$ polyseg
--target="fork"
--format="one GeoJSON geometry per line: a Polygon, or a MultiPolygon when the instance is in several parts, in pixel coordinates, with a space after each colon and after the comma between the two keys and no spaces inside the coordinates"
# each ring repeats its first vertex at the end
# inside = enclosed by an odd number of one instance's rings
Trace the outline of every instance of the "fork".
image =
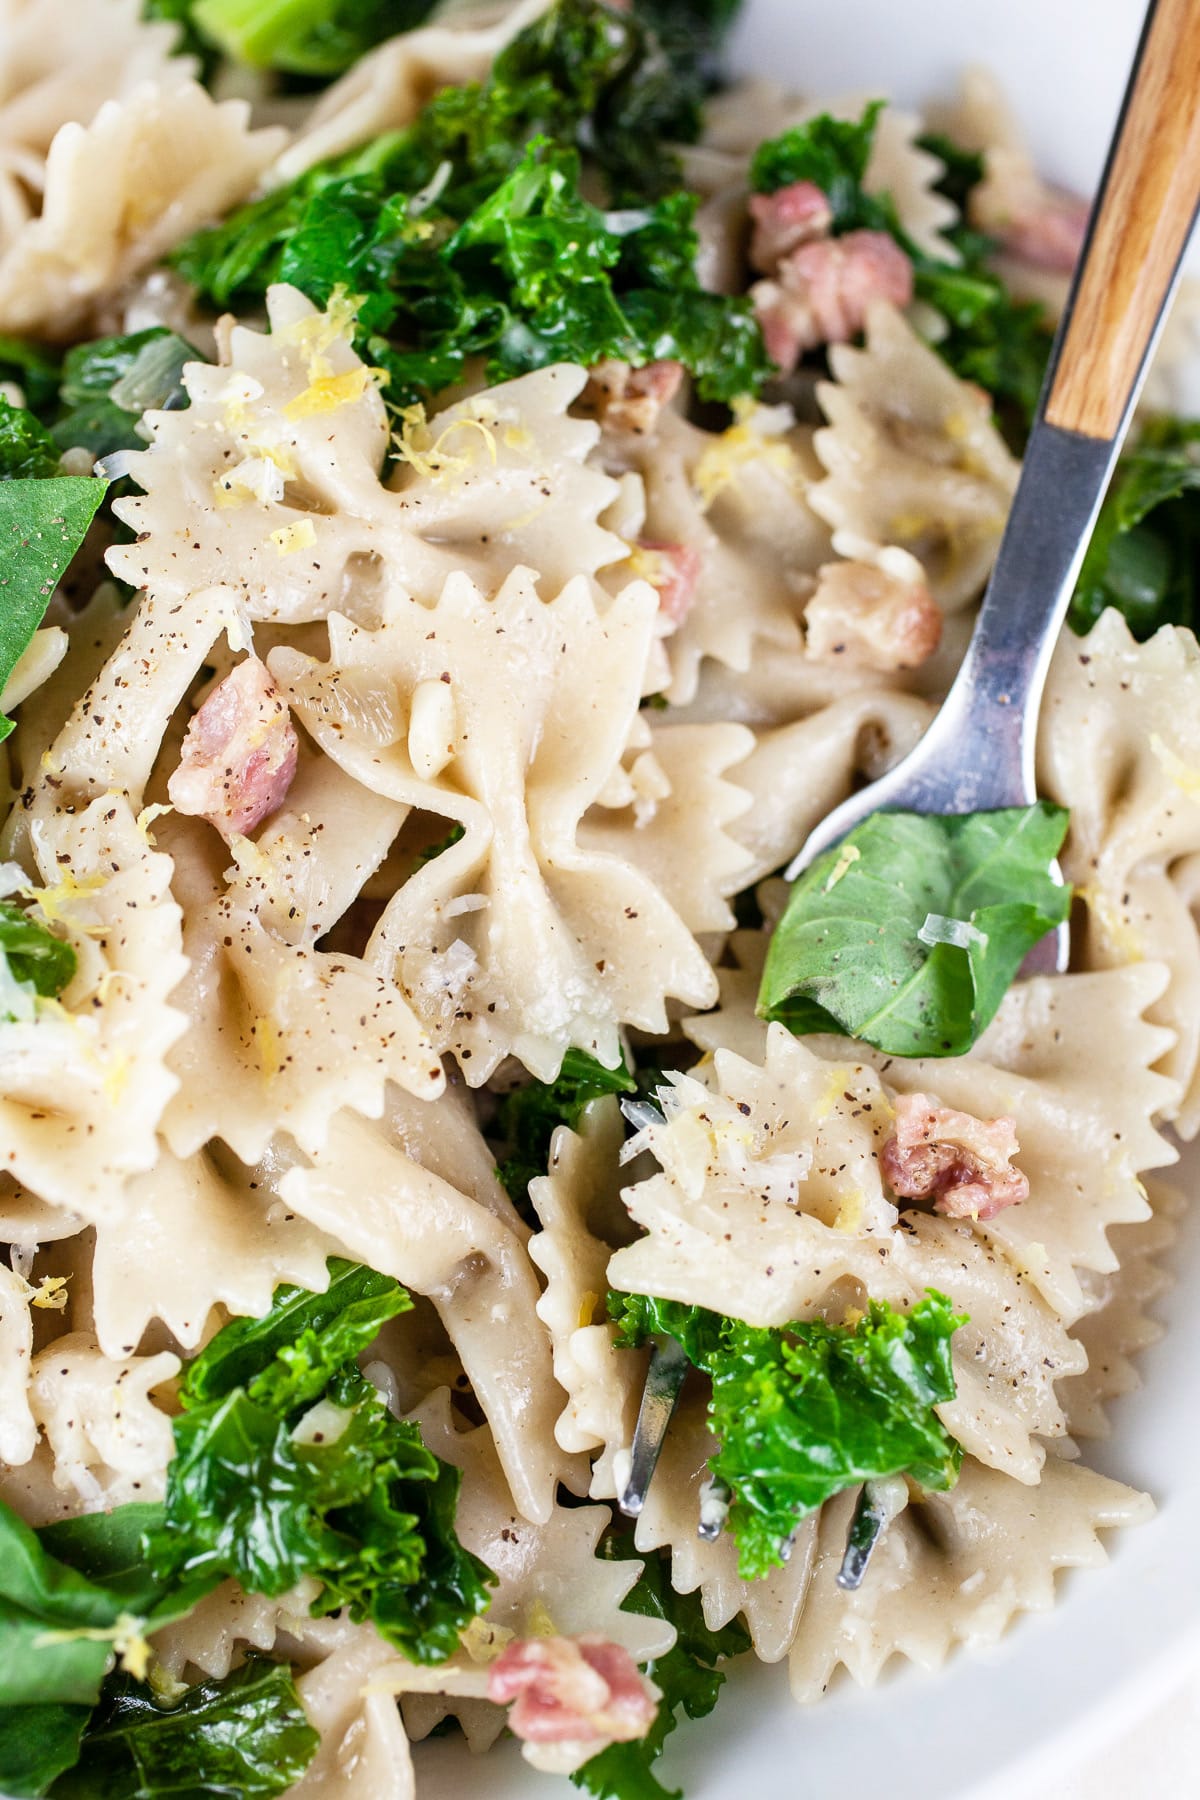
{"type": "MultiPolygon", "coordinates": [[[[1200,200],[1200,3],[1196,0],[1151,0],[1065,311],[1057,333],[1012,507],[966,655],[939,713],[915,749],[887,773],[839,805],[814,829],[785,873],[790,880],[881,807],[951,815],[1027,805],[1036,799],[1034,760],[1038,711],[1050,661],[1101,502],[1173,295],[1200,200]]],[[[688,1364],[673,1341],[653,1352],[619,1506],[632,1517],[640,1513],[688,1364]]],[[[857,1586],[886,1517],[867,1485],[858,1503],[840,1583],[857,1586]]],[[[1026,973],[1066,969],[1069,944],[1066,924],[1026,958],[1026,973]]],[[[699,1534],[712,1539],[718,1510],[710,1507],[699,1534]]]]}

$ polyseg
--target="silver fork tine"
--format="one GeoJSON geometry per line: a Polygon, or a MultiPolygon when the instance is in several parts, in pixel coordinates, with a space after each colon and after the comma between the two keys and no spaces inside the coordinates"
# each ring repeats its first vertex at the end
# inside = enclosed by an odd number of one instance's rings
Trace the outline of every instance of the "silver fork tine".
{"type": "Polygon", "coordinates": [[[860,1587],[872,1555],[893,1513],[873,1490],[873,1484],[867,1481],[860,1491],[851,1520],[843,1559],[836,1579],[838,1587],[844,1591],[855,1591],[860,1587]]]}
{"type": "Polygon", "coordinates": [[[622,1512],[631,1517],[641,1514],[649,1487],[688,1367],[688,1359],[682,1347],[672,1338],[653,1349],[641,1402],[632,1446],[630,1470],[618,1503],[622,1512]]]}

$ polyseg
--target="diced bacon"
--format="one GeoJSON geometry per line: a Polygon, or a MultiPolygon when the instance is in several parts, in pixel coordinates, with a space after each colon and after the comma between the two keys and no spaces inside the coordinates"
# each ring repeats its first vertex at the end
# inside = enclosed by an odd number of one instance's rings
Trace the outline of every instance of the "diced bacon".
{"type": "Polygon", "coordinates": [[[832,209],[824,192],[812,182],[802,180],[790,184],[771,194],[752,194],[749,201],[749,210],[754,227],[749,256],[754,267],[767,274],[774,272],[781,258],[803,243],[827,236],[833,223],[832,209]]]}
{"type": "Polygon", "coordinates": [[[703,563],[702,553],[693,546],[641,540],[638,546],[637,568],[639,572],[658,591],[660,611],[676,625],[683,623],[692,607],[703,563]]]}
{"type": "Polygon", "coordinates": [[[935,1211],[947,1217],[989,1220],[1007,1207],[1023,1202],[1029,1195],[1029,1180],[1011,1164],[1019,1149],[1013,1118],[1004,1116],[984,1122],[971,1114],[944,1107],[929,1095],[919,1092],[897,1097],[895,1129],[883,1146],[880,1159],[883,1175],[897,1197],[932,1198],[935,1211]]]}
{"type": "Polygon", "coordinates": [[[511,1641],[489,1669],[488,1698],[500,1704],[512,1703],[508,1722],[514,1734],[532,1744],[606,1744],[643,1738],[656,1718],[657,1699],[627,1650],[594,1633],[574,1638],[555,1636],[511,1641]]]}
{"type": "Polygon", "coordinates": [[[1090,209],[1087,202],[1060,190],[1046,188],[1042,204],[1035,209],[1013,219],[999,235],[1006,252],[1038,268],[1065,274],[1072,273],[1082,251],[1090,209]]]}
{"type": "Polygon", "coordinates": [[[863,329],[870,306],[880,299],[902,308],[912,302],[913,272],[910,260],[887,233],[863,230],[800,245],[779,263],[778,280],[758,283],[750,290],[769,353],[785,373],[790,373],[803,353],[819,345],[847,342],[863,329]]]}
{"type": "Polygon", "coordinates": [[[668,360],[656,361],[638,368],[617,359],[605,359],[590,369],[588,382],[580,399],[580,405],[613,430],[647,434],[654,429],[661,411],[678,393],[685,370],[680,362],[668,360]]]}
{"type": "Polygon", "coordinates": [[[918,667],[938,648],[942,629],[942,613],[915,565],[910,578],[863,561],[847,560],[823,565],[818,572],[818,584],[805,609],[806,653],[809,659],[887,671],[918,667]]]}
{"type": "Polygon", "coordinates": [[[180,762],[167,783],[169,799],[178,812],[205,818],[227,839],[248,833],[282,804],[295,774],[299,743],[287,706],[263,662],[252,655],[239,664],[210,694],[188,725],[180,762]]]}
{"type": "Polygon", "coordinates": [[[1044,182],[1023,153],[998,150],[990,152],[986,177],[972,192],[969,205],[972,225],[998,239],[1005,253],[1034,267],[1056,273],[1072,273],[1083,247],[1089,213],[1089,203],[1075,194],[1044,182]]]}

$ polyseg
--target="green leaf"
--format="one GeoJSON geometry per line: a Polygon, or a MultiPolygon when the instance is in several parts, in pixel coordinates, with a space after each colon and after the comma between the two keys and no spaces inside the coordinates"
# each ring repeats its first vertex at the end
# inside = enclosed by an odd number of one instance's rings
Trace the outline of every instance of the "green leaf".
{"type": "MultiPolygon", "coordinates": [[[[94,1704],[113,1657],[111,1630],[123,1613],[146,1619],[159,1605],[164,1590],[143,1568],[133,1569],[131,1538],[160,1516],[158,1508],[119,1509],[111,1515],[94,1515],[36,1533],[0,1502],[0,1709],[46,1704],[76,1707],[94,1704]]],[[[0,1791],[8,1771],[0,1764],[0,1791]]]]}
{"type": "Polygon", "coordinates": [[[53,439],[63,449],[80,446],[98,458],[118,450],[145,448],[145,441],[135,427],[146,410],[178,410],[188,403],[181,377],[184,364],[204,359],[186,340],[163,327],[152,327],[137,333],[88,341],[71,349],[64,360],[60,392],[61,411],[51,428],[53,439]]]}
{"type": "Polygon", "coordinates": [[[760,1016],[780,1020],[798,1034],[835,1030],[894,1055],[957,1056],[969,1049],[990,1022],[1028,950],[1068,915],[1072,890],[1053,881],[1049,867],[1066,834],[1067,812],[1044,801],[1028,807],[950,816],[876,812],[800,876],[770,943],[759,998],[760,1016]]]}
{"type": "Polygon", "coordinates": [[[53,404],[58,392],[59,364],[57,357],[44,346],[0,333],[0,380],[15,383],[22,389],[27,407],[39,417],[53,404]]]}
{"type": "Polygon", "coordinates": [[[193,26],[200,37],[234,60],[256,68],[273,69],[327,80],[337,76],[383,40],[418,26],[433,8],[434,0],[194,0],[189,9],[193,26]]]}
{"type": "Polygon", "coordinates": [[[1167,417],[1151,421],[1119,463],[1100,511],[1073,596],[1069,621],[1077,632],[1086,633],[1109,605],[1122,613],[1135,637],[1142,641],[1164,624],[1194,626],[1196,619],[1196,584],[1200,545],[1200,425],[1167,417]]]}
{"type": "Polygon", "coordinates": [[[322,1294],[286,1285],[276,1290],[270,1312],[262,1319],[236,1319],[219,1331],[204,1351],[187,1366],[178,1394],[185,1410],[222,1398],[245,1386],[253,1399],[280,1411],[307,1403],[319,1395],[335,1372],[367,1348],[387,1320],[411,1309],[412,1300],[400,1283],[365,1266],[334,1258],[329,1262],[330,1284],[322,1294]]]}
{"type": "Polygon", "coordinates": [[[585,1051],[570,1049],[565,1053],[558,1077],[551,1083],[533,1081],[511,1091],[500,1100],[497,1110],[497,1134],[507,1142],[509,1153],[497,1167],[497,1174],[509,1195],[519,1206],[526,1202],[529,1181],[547,1172],[551,1139],[559,1124],[576,1129],[584,1108],[593,1100],[607,1094],[633,1093],[636,1085],[634,1077],[623,1061],[610,1070],[585,1051]]]}
{"type": "Polygon", "coordinates": [[[31,1704],[0,1707],[0,1789],[11,1800],[39,1800],[48,1793],[56,1777],[73,1766],[78,1756],[81,1737],[92,1711],[88,1705],[31,1704]]]}
{"type": "MultiPolygon", "coordinates": [[[[682,1713],[695,1720],[712,1712],[725,1678],[722,1663],[750,1649],[750,1636],[739,1617],[715,1633],[706,1626],[699,1593],[679,1594],[671,1585],[669,1556],[652,1553],[644,1562],[640,1578],[622,1604],[622,1610],[669,1621],[677,1631],[676,1643],[668,1653],[647,1663],[646,1672],[661,1689],[662,1697],[655,1723],[644,1739],[614,1744],[590,1760],[572,1775],[573,1782],[601,1800],[678,1800],[678,1790],[668,1790],[657,1780],[653,1768],[682,1713]]],[[[609,1535],[599,1553],[608,1560],[627,1560],[638,1555],[629,1535],[609,1535]]]]}
{"type": "Polygon", "coordinates": [[[7,963],[9,973],[18,990],[0,994],[0,1016],[15,1017],[14,1006],[23,994],[32,1003],[33,996],[56,997],[74,977],[77,961],[74,949],[11,902],[0,901],[0,954],[7,963]]]}
{"type": "Polygon", "coordinates": [[[839,119],[824,113],[759,145],[751,162],[750,184],[753,191],[769,194],[798,181],[811,182],[824,193],[832,211],[834,234],[862,228],[887,229],[879,201],[863,191],[862,183],[871,154],[877,121],[886,104],[883,100],[871,101],[857,121],[839,119]]]}
{"type": "Polygon", "coordinates": [[[333,1260],[329,1291],[318,1296],[289,1286],[278,1290],[270,1313],[261,1321],[238,1320],[221,1330],[185,1374],[180,1390],[187,1410],[174,1422],[176,1453],[169,1466],[163,1519],[144,1535],[148,1566],[163,1586],[235,1576],[249,1592],[276,1595],[311,1575],[324,1584],[313,1610],[326,1613],[347,1606],[353,1618],[370,1622],[407,1657],[426,1662],[442,1660],[457,1648],[459,1631],[488,1603],[489,1569],[460,1545],[454,1527],[460,1474],[423,1446],[417,1426],[396,1420],[356,1362],[386,1321],[411,1305],[400,1285],[373,1271],[333,1260]]]}
{"type": "Polygon", "coordinates": [[[812,1320],[776,1329],[759,1328],[700,1309],[638,1295],[610,1295],[610,1306],[621,1325],[620,1343],[630,1346],[652,1335],[673,1337],[713,1383],[708,1419],[720,1446],[708,1466],[733,1494],[728,1522],[739,1547],[739,1573],[746,1579],[759,1577],[781,1562],[779,1548],[801,1518],[841,1490],[867,1480],[906,1472],[928,1489],[945,1489],[955,1481],[962,1453],[933,1410],[955,1396],[949,1341],[966,1317],[954,1313],[947,1298],[931,1289],[907,1316],[874,1299],[856,1324],[835,1326],[812,1320]]]}
{"type": "Polygon", "coordinates": [[[0,398],[0,480],[57,476],[60,472],[60,452],[53,439],[31,411],[0,398]]]}
{"type": "MultiPolygon", "coordinates": [[[[25,477],[0,481],[0,688],[1,692],[42,620],[56,586],[84,538],[105,493],[105,484],[92,477],[25,477]]],[[[0,741],[13,730],[12,721],[0,716],[0,741]]]]}
{"type": "Polygon", "coordinates": [[[228,1796],[230,1800],[271,1800],[298,1782],[319,1746],[319,1734],[309,1723],[288,1668],[253,1655],[222,1681],[207,1681],[190,1689],[169,1711],[157,1705],[141,1684],[116,1676],[106,1684],[103,1700],[84,1737],[79,1764],[53,1785],[53,1800],[208,1800],[214,1796],[228,1796]]]}

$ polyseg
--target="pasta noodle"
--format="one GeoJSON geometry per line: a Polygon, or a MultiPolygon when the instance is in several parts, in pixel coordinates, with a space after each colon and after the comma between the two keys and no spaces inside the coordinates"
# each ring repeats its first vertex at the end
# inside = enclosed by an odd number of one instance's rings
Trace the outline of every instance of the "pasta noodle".
{"type": "MultiPolygon", "coordinates": [[[[237,1473],[275,1586],[212,1552],[210,1591],[138,1646],[158,1699],[268,1664],[319,1736],[295,1800],[414,1800],[413,1742],[451,1724],[483,1751],[511,1724],[534,1761],[578,1768],[609,1736],[654,1786],[637,1732],[688,1666],[704,1671],[682,1710],[700,1711],[727,1645],[788,1665],[796,1698],[817,1699],[840,1669],[870,1685],[895,1655],[930,1669],[1052,1601],[1057,1570],[1102,1562],[1101,1533],[1148,1516],[1150,1500],[1074,1460],[1136,1383],[1182,1202],[1153,1175],[1200,1126],[1200,663],[1192,630],[1170,625],[1139,641],[1116,610],[1058,646],[1040,719],[1039,791],[1070,814],[1061,865],[1079,900],[1071,973],[1013,979],[985,1029],[907,1057],[831,1031],[833,1008],[758,1016],[767,949],[789,899],[780,875],[831,808],[918,743],[961,659],[1017,482],[1003,369],[987,394],[930,302],[825,294],[831,326],[783,373],[750,265],[799,305],[794,252],[817,251],[805,304],[859,244],[1009,305],[951,198],[967,178],[924,142],[930,118],[746,82],[713,95],[678,164],[697,201],[698,256],[663,134],[673,80],[634,8],[568,8],[586,107],[556,65],[559,6],[460,4],[353,57],[338,34],[258,41],[234,75],[240,20],[187,17],[188,40],[129,0],[0,0],[0,476],[5,504],[42,507],[19,541],[50,605],[9,650],[0,714],[13,712],[0,881],[0,1525],[174,1518],[177,1450],[219,1410],[277,1435],[237,1473]],[[903,1333],[944,1297],[945,1386],[922,1367],[921,1428],[943,1459],[885,1475],[891,1510],[858,1590],[837,1583],[870,1457],[801,1506],[768,1571],[752,1577],[721,1459],[721,1375],[696,1347],[706,1332],[769,1332],[788,1382],[836,1380],[820,1346],[879,1323],[903,1333]],[[641,1396],[678,1313],[690,1367],[636,1524],[621,1524],[641,1396]],[[149,347],[173,358],[160,405],[79,369],[131,357],[152,327],[149,347]],[[67,576],[44,554],[96,468],[111,486],[67,576]],[[291,1565],[287,1507],[343,1451],[355,1478],[290,1521],[309,1561],[291,1565]],[[971,1204],[898,1171],[903,1123],[921,1113],[924,1154],[971,1204]],[[815,142],[861,209],[847,229],[803,161],[815,142]],[[423,108],[452,87],[417,191],[393,193],[395,167],[419,167],[423,108]],[[972,1164],[970,1130],[1008,1142],[1004,1204],[972,1164]],[[759,143],[788,131],[778,184],[751,175],[759,143]],[[565,1708],[552,1680],[573,1656],[588,1706],[565,1708]],[[423,1606],[440,1580],[458,1582],[452,1628],[423,1606]],[[273,1456],[288,1474],[265,1500],[254,1485],[273,1456]]],[[[945,126],[984,159],[966,222],[999,230],[1023,206],[1055,206],[997,94],[975,75],[945,126]]],[[[918,943],[960,953],[979,927],[933,898],[918,943]]],[[[823,880],[827,898],[861,853],[855,839],[823,880]]]]}

